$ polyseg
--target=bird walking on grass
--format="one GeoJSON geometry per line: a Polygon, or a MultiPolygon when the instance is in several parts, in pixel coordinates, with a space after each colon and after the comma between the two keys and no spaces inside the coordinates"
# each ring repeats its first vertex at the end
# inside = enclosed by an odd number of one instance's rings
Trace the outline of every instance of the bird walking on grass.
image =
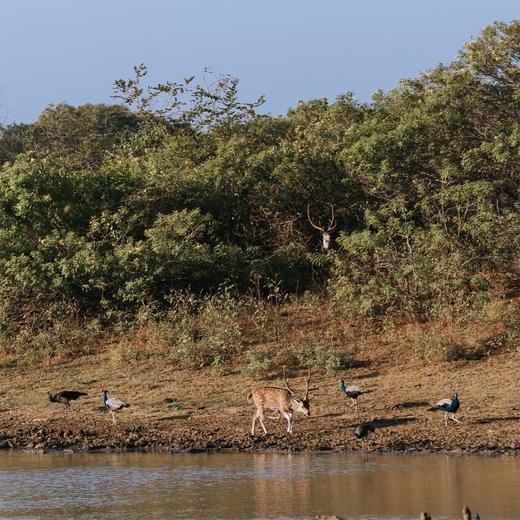
{"type": "Polygon", "coordinates": [[[116,424],[115,412],[119,411],[125,408],[131,406],[116,397],[108,397],[108,392],[105,390],[103,390],[103,403],[105,407],[109,410],[112,416],[113,423],[116,424]]]}
{"type": "Polygon", "coordinates": [[[454,393],[451,399],[450,398],[446,398],[439,401],[427,409],[430,411],[443,410],[445,413],[444,418],[446,427],[448,424],[448,414],[451,414],[451,419],[458,423],[462,422],[455,417],[455,413],[459,410],[460,406],[460,402],[457,393],[454,393]]]}
{"type": "Polygon", "coordinates": [[[48,394],[48,398],[50,402],[64,404],[66,408],[70,407],[69,401],[73,401],[77,399],[82,396],[87,396],[87,393],[82,392],[78,391],[72,391],[67,390],[52,394],[48,394]]]}
{"type": "Polygon", "coordinates": [[[354,433],[356,438],[362,441],[362,448],[364,452],[366,446],[367,440],[369,433],[373,433],[375,430],[375,425],[372,423],[362,423],[358,425],[354,433]]]}
{"type": "Polygon", "coordinates": [[[344,393],[351,399],[352,403],[349,408],[355,407],[357,413],[358,409],[358,404],[357,399],[362,395],[371,392],[371,390],[363,389],[356,385],[346,386],[343,379],[340,379],[339,384],[339,390],[344,393]]]}

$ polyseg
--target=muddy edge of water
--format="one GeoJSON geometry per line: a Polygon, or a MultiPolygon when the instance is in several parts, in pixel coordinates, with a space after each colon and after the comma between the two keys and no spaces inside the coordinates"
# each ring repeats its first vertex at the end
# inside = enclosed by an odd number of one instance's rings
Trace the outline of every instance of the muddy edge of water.
{"type": "MultiPolygon", "coordinates": [[[[39,421],[17,418],[1,418],[0,435],[0,448],[38,451],[53,450],[89,451],[96,450],[160,450],[177,452],[214,450],[300,452],[340,451],[361,450],[361,443],[352,435],[359,420],[348,416],[304,418],[295,421],[293,434],[285,433],[283,421],[269,421],[267,426],[272,432],[252,437],[249,432],[249,421],[240,416],[234,423],[221,417],[191,419],[190,425],[180,425],[184,420],[180,414],[174,414],[162,420],[148,420],[130,419],[121,417],[117,425],[113,425],[108,414],[98,413],[98,417],[81,417],[80,412],[67,412],[66,416],[39,421]]],[[[429,453],[436,452],[502,454],[520,454],[520,436],[518,432],[520,416],[486,422],[478,418],[466,418],[462,424],[450,423],[447,428],[442,421],[442,415],[436,414],[434,419],[402,415],[389,417],[379,416],[371,417],[375,422],[382,424],[369,438],[367,450],[377,452],[429,453]]]]}
{"type": "MultiPolygon", "coordinates": [[[[518,392],[518,362],[512,354],[490,358],[484,362],[466,362],[423,365],[380,365],[348,370],[343,376],[349,382],[374,389],[360,399],[358,414],[347,406],[351,403],[339,392],[337,377],[315,373],[311,385],[311,417],[295,414],[292,434],[286,433],[286,420],[266,420],[267,434],[250,435],[253,406],[246,398],[248,389],[278,382],[255,379],[239,372],[221,375],[211,370],[190,371],[174,370],[166,365],[145,365],[129,369],[94,356],[77,360],[61,367],[45,367],[24,371],[13,369],[0,369],[0,448],[39,450],[159,449],[177,451],[222,450],[230,449],[238,451],[273,450],[280,452],[361,450],[361,443],[353,435],[359,422],[375,421],[378,427],[369,437],[367,450],[383,452],[520,453],[520,396],[518,392]],[[443,413],[427,411],[428,403],[451,395],[452,391],[458,391],[462,404],[458,416],[462,422],[444,425],[443,413]],[[131,403],[131,407],[118,413],[118,425],[113,425],[110,416],[101,406],[101,388],[131,403]],[[65,388],[89,392],[68,409],[48,401],[47,394],[65,388]]],[[[299,392],[305,385],[306,372],[292,371],[291,384],[299,392]]]]}

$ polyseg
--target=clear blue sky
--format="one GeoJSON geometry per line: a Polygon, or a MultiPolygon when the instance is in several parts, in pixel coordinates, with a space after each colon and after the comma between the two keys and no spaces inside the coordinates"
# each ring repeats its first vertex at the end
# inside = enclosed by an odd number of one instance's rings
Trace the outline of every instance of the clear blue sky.
{"type": "Polygon", "coordinates": [[[148,65],[153,81],[177,80],[208,67],[217,72],[240,77],[242,98],[249,101],[265,93],[267,101],[264,110],[273,114],[283,113],[299,101],[325,96],[332,99],[338,94],[353,90],[358,100],[367,101],[375,90],[393,88],[402,77],[411,77],[438,64],[451,61],[465,42],[495,20],[509,21],[520,18],[520,0],[0,0],[0,122],[32,122],[48,103],[66,102],[72,104],[111,102],[112,84],[115,79],[132,77],[132,65],[143,62],[148,65]]]}

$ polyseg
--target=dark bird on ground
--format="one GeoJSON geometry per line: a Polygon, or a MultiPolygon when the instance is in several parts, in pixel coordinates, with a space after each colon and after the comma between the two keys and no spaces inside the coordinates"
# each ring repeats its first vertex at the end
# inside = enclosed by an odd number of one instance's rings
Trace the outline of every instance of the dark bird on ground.
{"type": "Polygon", "coordinates": [[[373,433],[375,430],[375,425],[372,423],[360,423],[362,424],[358,425],[354,433],[357,439],[361,440],[362,442],[363,449],[365,449],[365,443],[367,442],[367,438],[369,434],[369,433],[373,433]]]}
{"type": "Polygon", "coordinates": [[[73,401],[77,399],[82,396],[87,396],[87,393],[82,392],[78,391],[69,391],[65,390],[67,391],[62,391],[55,394],[48,394],[48,398],[50,402],[61,403],[65,405],[65,407],[70,407],[69,401],[73,401]]]}
{"type": "Polygon", "coordinates": [[[108,397],[108,392],[105,390],[103,390],[103,403],[106,409],[110,410],[114,424],[116,424],[115,412],[119,411],[131,405],[125,403],[116,397],[108,397]]]}
{"type": "Polygon", "coordinates": [[[446,427],[448,423],[448,414],[451,414],[451,419],[458,423],[462,422],[455,417],[455,413],[459,410],[460,406],[460,402],[457,393],[454,393],[451,399],[449,398],[443,399],[439,401],[427,409],[430,411],[443,410],[445,413],[444,417],[445,421],[446,427]]]}
{"type": "Polygon", "coordinates": [[[356,407],[356,411],[358,410],[358,406],[357,399],[362,395],[370,392],[373,390],[363,389],[358,386],[353,385],[349,386],[345,386],[344,380],[340,378],[339,385],[339,390],[344,393],[351,399],[352,403],[348,408],[356,407]]]}

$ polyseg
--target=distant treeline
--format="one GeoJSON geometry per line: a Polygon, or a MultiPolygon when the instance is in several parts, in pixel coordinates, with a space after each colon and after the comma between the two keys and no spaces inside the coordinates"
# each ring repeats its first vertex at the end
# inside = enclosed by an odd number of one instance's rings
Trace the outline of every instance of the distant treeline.
{"type": "Polygon", "coordinates": [[[228,76],[192,78],[147,87],[146,66],[137,66],[134,79],[115,81],[114,94],[120,105],[49,105],[34,124],[8,126],[0,130],[0,326],[6,332],[50,306],[70,305],[79,313],[103,317],[114,311],[131,318],[143,306],[167,307],[176,293],[190,293],[202,296],[222,291],[273,299],[314,290],[329,297],[340,313],[349,316],[401,316],[426,319],[447,307],[459,313],[483,304],[498,286],[515,281],[520,273],[520,21],[493,24],[465,46],[454,63],[438,66],[414,79],[404,79],[394,91],[374,93],[372,103],[360,104],[348,92],[332,102],[322,99],[299,103],[282,118],[257,114],[262,98],[248,104],[239,100],[237,80],[228,76]],[[308,220],[326,229],[335,218],[330,251],[322,248],[320,233],[308,220]]]}

